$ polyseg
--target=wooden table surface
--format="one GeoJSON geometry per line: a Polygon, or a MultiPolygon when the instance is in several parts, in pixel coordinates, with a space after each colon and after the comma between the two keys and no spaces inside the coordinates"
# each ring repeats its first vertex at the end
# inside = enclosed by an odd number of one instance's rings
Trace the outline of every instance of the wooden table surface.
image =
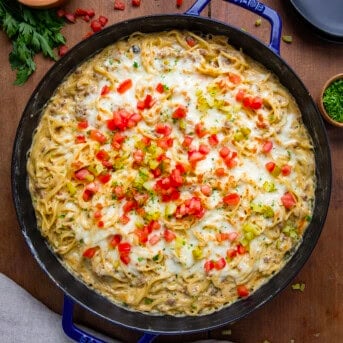
{"type": "MultiPolygon", "coordinates": [[[[333,183],[330,209],[321,237],[312,255],[294,282],[304,282],[306,287],[304,292],[295,291],[289,286],[275,298],[263,307],[239,322],[214,331],[191,335],[159,337],[156,342],[186,342],[198,339],[215,338],[237,342],[292,342],[343,342],[343,256],[342,252],[343,228],[343,130],[326,125],[331,150],[333,167],[333,183]]],[[[54,311],[60,312],[62,305],[62,293],[43,272],[33,258],[20,232],[11,198],[10,173],[10,163],[13,143],[17,126],[25,105],[34,89],[53,62],[37,56],[37,70],[23,87],[13,86],[15,76],[8,63],[8,55],[11,49],[11,45],[6,36],[0,31],[0,63],[1,67],[0,86],[0,131],[1,135],[0,146],[1,161],[0,170],[0,204],[4,211],[0,218],[0,271],[11,278],[54,311]]],[[[283,21],[283,34],[293,35],[293,44],[281,43],[281,55],[302,79],[316,101],[319,96],[321,88],[326,79],[339,72],[343,72],[343,45],[327,43],[315,36],[296,14],[287,1],[279,0],[269,0],[264,2],[278,11],[283,21]]],[[[71,0],[66,8],[74,10],[78,7],[93,8],[97,15],[106,15],[109,19],[109,24],[118,22],[124,19],[150,14],[183,12],[192,4],[193,0],[184,0],[182,7],[177,9],[174,0],[143,0],[140,8],[132,8],[130,0],[125,0],[127,7],[124,11],[113,11],[113,0],[71,0]]],[[[256,16],[223,1],[214,0],[210,7],[204,10],[203,15],[224,21],[244,29],[266,42],[269,36],[269,24],[263,20],[261,27],[254,27],[256,16]]],[[[140,334],[108,323],[91,315],[79,307],[76,312],[77,320],[105,332],[122,341],[135,342],[140,334]]],[[[72,48],[89,30],[89,25],[81,21],[73,25],[66,25],[64,33],[68,40],[67,45],[72,48]]]]}

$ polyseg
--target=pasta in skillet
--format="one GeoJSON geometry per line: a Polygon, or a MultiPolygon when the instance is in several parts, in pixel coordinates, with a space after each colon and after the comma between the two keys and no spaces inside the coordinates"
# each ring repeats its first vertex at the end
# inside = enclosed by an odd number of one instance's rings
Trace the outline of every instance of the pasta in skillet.
{"type": "Polygon", "coordinates": [[[45,108],[31,147],[28,160],[29,185],[40,231],[69,270],[91,287],[117,304],[132,310],[157,314],[184,315],[201,315],[213,312],[251,294],[282,268],[298,246],[312,214],[315,185],[315,163],[311,141],[301,119],[301,114],[293,98],[272,73],[230,45],[224,36],[200,36],[191,32],[172,31],[150,34],[137,33],[110,46],[77,68],[59,87],[45,108]]]}

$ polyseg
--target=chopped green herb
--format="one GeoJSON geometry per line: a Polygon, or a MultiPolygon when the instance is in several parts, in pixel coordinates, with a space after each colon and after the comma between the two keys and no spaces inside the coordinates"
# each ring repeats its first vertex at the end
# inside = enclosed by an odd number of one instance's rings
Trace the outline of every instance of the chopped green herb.
{"type": "Polygon", "coordinates": [[[343,123],[343,78],[333,82],[328,86],[324,92],[323,98],[323,102],[325,109],[331,118],[336,121],[343,123]]]}
{"type": "Polygon", "coordinates": [[[158,261],[159,257],[159,254],[158,254],[154,256],[153,257],[153,261],[158,261]]]}
{"type": "Polygon", "coordinates": [[[144,303],[147,305],[151,304],[153,301],[153,299],[148,298],[144,298],[144,303]]]}
{"type": "Polygon", "coordinates": [[[139,66],[137,62],[135,61],[134,60],[133,66],[134,68],[138,68],[139,66]]]}
{"type": "Polygon", "coordinates": [[[291,35],[284,35],[283,34],[282,39],[285,43],[291,44],[293,40],[291,35]]]}
{"type": "Polygon", "coordinates": [[[142,257],[138,257],[137,259],[140,263],[141,261],[142,263],[143,259],[142,257]]]}
{"type": "Polygon", "coordinates": [[[308,215],[305,217],[306,221],[308,221],[308,222],[312,220],[312,216],[308,215]]]}

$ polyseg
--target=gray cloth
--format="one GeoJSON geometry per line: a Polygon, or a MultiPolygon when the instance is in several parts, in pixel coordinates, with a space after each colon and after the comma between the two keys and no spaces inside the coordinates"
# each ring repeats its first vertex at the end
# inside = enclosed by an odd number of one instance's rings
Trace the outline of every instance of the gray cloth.
{"type": "MultiPolygon", "coordinates": [[[[4,275],[0,273],[0,339],[1,343],[67,343],[74,342],[66,336],[63,331],[61,321],[61,316],[53,312],[43,304],[33,297],[25,290],[4,275]]],[[[93,331],[93,330],[79,326],[81,328],[99,338],[109,343],[120,343],[120,342],[93,331]]],[[[231,343],[228,341],[203,340],[196,343],[217,343],[222,342],[231,343]]]]}

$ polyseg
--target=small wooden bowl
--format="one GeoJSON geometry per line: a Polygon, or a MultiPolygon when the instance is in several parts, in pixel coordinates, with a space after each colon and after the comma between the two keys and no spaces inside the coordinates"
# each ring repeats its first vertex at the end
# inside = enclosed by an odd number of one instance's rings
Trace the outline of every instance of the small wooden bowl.
{"type": "Polygon", "coordinates": [[[29,7],[40,9],[42,9],[56,7],[63,5],[64,2],[66,2],[66,0],[18,0],[20,3],[29,7]]]}
{"type": "Polygon", "coordinates": [[[335,126],[343,128],[343,122],[339,122],[332,119],[327,112],[323,103],[323,98],[325,90],[327,89],[330,84],[337,80],[342,79],[343,79],[343,73],[340,73],[330,78],[324,85],[320,95],[319,103],[319,107],[322,115],[325,120],[329,123],[335,126]]]}

